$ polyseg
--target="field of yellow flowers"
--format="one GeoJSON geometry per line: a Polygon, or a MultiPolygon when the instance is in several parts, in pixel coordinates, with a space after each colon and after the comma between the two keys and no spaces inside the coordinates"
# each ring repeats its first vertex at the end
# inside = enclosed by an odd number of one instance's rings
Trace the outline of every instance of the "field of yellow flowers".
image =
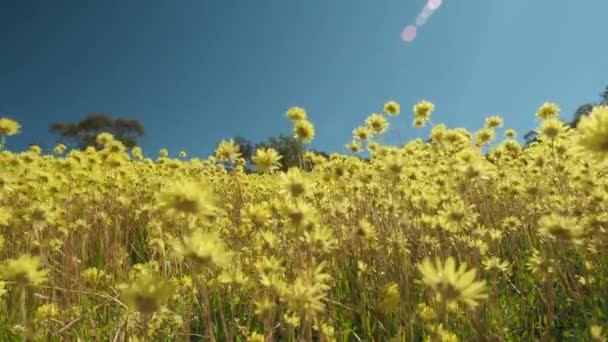
{"type": "MultiPolygon", "coordinates": [[[[327,159],[309,152],[301,156],[301,167],[278,173],[281,156],[273,149],[259,149],[252,158],[256,172],[247,174],[237,146],[231,141],[221,142],[214,155],[206,159],[169,158],[166,149],[154,160],[145,157],[138,146],[130,151],[106,132],[96,138],[102,149],[70,150],[59,144],[52,155],[43,155],[37,146],[18,154],[5,149],[7,139],[21,130],[19,123],[10,119],[0,119],[0,340],[69,341],[526,341],[541,340],[606,341],[608,322],[608,139],[608,107],[598,106],[573,129],[558,118],[559,107],[547,102],[537,111],[539,141],[523,149],[499,117],[490,117],[476,133],[434,124],[428,141],[418,139],[401,146],[380,145],[377,138],[387,131],[392,117],[400,114],[400,105],[391,101],[353,132],[353,140],[346,146],[353,152],[370,151],[371,159],[336,154],[327,159]],[[496,142],[499,131],[506,139],[496,142]]],[[[293,123],[293,135],[306,144],[316,133],[303,108],[293,107],[285,114],[293,123]]],[[[414,127],[428,125],[435,105],[424,100],[413,107],[414,127]]]]}

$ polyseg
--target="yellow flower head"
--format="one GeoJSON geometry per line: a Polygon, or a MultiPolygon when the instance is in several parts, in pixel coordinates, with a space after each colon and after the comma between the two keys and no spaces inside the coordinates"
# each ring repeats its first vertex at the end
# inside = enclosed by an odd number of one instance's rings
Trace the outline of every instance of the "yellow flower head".
{"type": "Polygon", "coordinates": [[[266,340],[263,334],[258,333],[254,331],[252,332],[251,332],[247,338],[247,342],[263,342],[266,340]]]}
{"type": "Polygon", "coordinates": [[[466,225],[467,219],[469,215],[469,209],[462,200],[456,200],[444,203],[442,207],[438,212],[438,214],[441,219],[441,221],[445,228],[451,231],[455,231],[460,230],[466,225]]]}
{"type": "Polygon", "coordinates": [[[139,160],[143,160],[144,158],[143,152],[140,146],[135,146],[131,149],[131,153],[133,157],[139,160]]]}
{"type": "Polygon", "coordinates": [[[180,151],[179,153],[179,157],[182,158],[186,158],[187,155],[185,151],[180,151]]]}
{"type": "Polygon", "coordinates": [[[427,121],[430,117],[431,114],[434,110],[434,104],[428,101],[424,100],[416,104],[413,108],[414,116],[416,119],[420,119],[424,121],[427,121]]]}
{"type": "Polygon", "coordinates": [[[549,139],[554,139],[558,137],[562,133],[566,130],[566,127],[562,121],[557,118],[547,118],[543,123],[541,127],[538,132],[542,138],[549,139]]]}
{"type": "Polygon", "coordinates": [[[497,116],[490,116],[492,117],[488,117],[485,121],[485,127],[488,128],[494,129],[495,128],[499,128],[503,126],[503,120],[501,117],[497,116]]]}
{"type": "Polygon", "coordinates": [[[352,143],[347,144],[346,146],[351,152],[356,153],[360,152],[362,150],[362,146],[361,145],[358,141],[354,140],[350,142],[352,143]]]}
{"type": "Polygon", "coordinates": [[[391,116],[396,116],[399,114],[400,110],[400,106],[397,102],[393,101],[388,101],[384,106],[384,112],[391,116]]]}
{"type": "Polygon", "coordinates": [[[178,212],[193,215],[206,215],[211,213],[215,209],[213,192],[210,186],[204,183],[189,181],[180,182],[176,181],[160,191],[157,195],[157,200],[159,207],[168,211],[178,212]]]}
{"type": "Polygon", "coordinates": [[[39,285],[47,281],[48,270],[41,269],[40,261],[39,257],[35,257],[25,254],[16,259],[11,259],[5,260],[4,264],[0,268],[0,277],[6,280],[13,281],[21,285],[39,285]]]}
{"type": "Polygon", "coordinates": [[[36,311],[36,318],[38,321],[42,321],[52,319],[58,317],[60,313],[60,311],[56,304],[52,303],[48,304],[44,304],[38,307],[36,311]]]}
{"type": "Polygon", "coordinates": [[[512,153],[516,154],[520,152],[522,148],[520,144],[515,140],[511,139],[509,139],[503,142],[505,143],[502,144],[503,148],[511,153],[512,153]]]}
{"type": "Polygon", "coordinates": [[[444,328],[443,324],[429,324],[427,328],[426,328],[429,335],[425,337],[425,341],[430,341],[451,342],[459,342],[459,338],[455,334],[444,328]]]}
{"type": "Polygon", "coordinates": [[[28,148],[28,152],[29,152],[35,155],[40,155],[42,151],[41,147],[38,145],[32,145],[28,148]]]}
{"type": "Polygon", "coordinates": [[[489,272],[497,272],[502,273],[509,274],[511,269],[510,266],[509,262],[505,261],[501,261],[498,257],[487,257],[487,258],[483,260],[482,264],[484,269],[489,272]]]}
{"type": "Polygon", "coordinates": [[[117,140],[113,140],[106,144],[105,145],[105,150],[106,150],[110,153],[121,153],[125,151],[125,147],[123,143],[122,142],[117,140]]]}
{"type": "Polygon", "coordinates": [[[303,174],[299,168],[290,168],[287,173],[281,174],[282,184],[283,184],[284,192],[291,197],[296,198],[304,196],[310,189],[310,182],[307,177],[303,174]]]}
{"type": "Polygon", "coordinates": [[[414,118],[412,123],[413,127],[420,128],[425,126],[426,122],[426,120],[419,118],[414,118]]]}
{"type": "Polygon", "coordinates": [[[536,117],[542,120],[545,120],[557,116],[560,110],[559,106],[553,103],[547,102],[546,102],[539,108],[536,114],[536,117]]]}
{"type": "Polygon", "coordinates": [[[224,242],[216,231],[207,233],[197,230],[190,235],[182,238],[173,242],[173,248],[176,255],[200,267],[205,268],[212,266],[216,266],[222,268],[229,266],[232,258],[232,254],[227,248],[224,242]]]}
{"type": "Polygon", "coordinates": [[[241,156],[240,149],[239,145],[235,143],[233,139],[226,141],[227,140],[222,140],[215,151],[215,155],[218,160],[222,161],[231,162],[235,162],[241,156]]]}
{"type": "Polygon", "coordinates": [[[588,116],[583,116],[578,124],[577,128],[581,135],[579,142],[579,144],[589,151],[597,153],[604,153],[608,152],[608,106],[595,106],[588,116]]]}
{"type": "Polygon", "coordinates": [[[59,144],[55,146],[53,150],[56,154],[63,154],[65,152],[66,148],[67,147],[63,144],[59,144]]]}
{"type": "Polygon", "coordinates": [[[263,173],[271,173],[281,167],[280,161],[282,157],[277,151],[271,148],[262,148],[257,150],[256,149],[256,153],[252,158],[256,171],[263,173]]]}
{"type": "Polygon", "coordinates": [[[103,132],[99,134],[98,134],[96,138],[96,142],[101,145],[105,145],[109,143],[114,140],[114,139],[113,135],[107,132],[103,132]]]}
{"type": "Polygon", "coordinates": [[[306,120],[307,118],[307,114],[304,108],[303,108],[295,106],[290,108],[289,108],[286,114],[286,116],[289,120],[296,121],[306,120]]]}
{"type": "Polygon", "coordinates": [[[457,269],[454,257],[449,257],[443,265],[439,258],[433,264],[427,257],[417,266],[422,276],[421,283],[433,290],[438,295],[438,299],[448,304],[457,302],[461,302],[473,307],[477,306],[479,300],[487,298],[485,291],[485,281],[475,281],[476,269],[467,270],[466,264],[461,264],[457,269]]]}
{"type": "Polygon", "coordinates": [[[284,302],[286,302],[288,308],[293,312],[301,313],[302,317],[313,321],[318,315],[324,311],[325,307],[323,300],[326,296],[327,291],[330,287],[326,284],[331,278],[328,274],[324,272],[324,263],[320,263],[317,267],[302,272],[296,278],[292,284],[288,284],[281,292],[281,296],[284,302]]]}
{"type": "Polygon", "coordinates": [[[150,271],[142,271],[131,284],[122,286],[124,299],[127,304],[141,313],[150,314],[159,311],[166,301],[170,296],[173,289],[170,282],[164,278],[150,271]]]}
{"type": "Polygon", "coordinates": [[[293,130],[293,134],[295,138],[300,139],[304,143],[309,143],[314,139],[315,135],[315,129],[313,125],[310,121],[306,120],[299,120],[294,123],[293,130]]]}
{"type": "Polygon", "coordinates": [[[463,129],[457,129],[459,128],[455,129],[451,129],[446,132],[445,137],[446,142],[450,144],[456,144],[465,142],[469,142],[473,139],[471,133],[463,129]]]}
{"type": "Polygon", "coordinates": [[[584,233],[584,229],[575,218],[554,214],[542,216],[539,222],[539,231],[541,234],[551,238],[572,243],[576,243],[583,234],[584,233]]]}
{"type": "Polygon", "coordinates": [[[386,285],[385,285],[381,292],[379,306],[380,310],[384,313],[390,313],[396,311],[400,307],[400,303],[401,299],[398,284],[394,282],[392,282],[386,285]]]}
{"type": "Polygon", "coordinates": [[[261,227],[265,224],[271,219],[272,215],[271,211],[266,204],[262,203],[263,204],[251,204],[242,209],[241,210],[241,215],[243,218],[243,222],[250,223],[257,227],[261,227]]]}
{"type": "Polygon", "coordinates": [[[0,281],[0,300],[2,300],[4,295],[7,293],[6,286],[6,282],[4,281],[0,281]]]}
{"type": "Polygon", "coordinates": [[[367,127],[361,126],[363,127],[358,127],[353,130],[353,138],[359,140],[364,141],[372,137],[373,134],[371,130],[367,127]]]}
{"type": "Polygon", "coordinates": [[[20,131],[21,126],[17,121],[7,118],[0,118],[0,135],[11,136],[18,134],[20,131]]]}
{"type": "MultiPolygon", "coordinates": [[[[10,220],[15,216],[13,212],[7,208],[3,207],[0,206],[0,227],[3,226],[8,226],[10,220]]],[[[4,184],[2,184],[3,179],[0,179],[0,190],[4,184]]]]}
{"type": "Polygon", "coordinates": [[[608,341],[608,337],[601,326],[597,325],[593,325],[590,327],[590,331],[591,341],[594,342],[604,342],[608,341]]]}
{"type": "Polygon", "coordinates": [[[369,152],[374,153],[379,150],[380,147],[378,143],[373,141],[371,142],[369,142],[367,146],[368,151],[371,151],[369,152]]]}
{"type": "Polygon", "coordinates": [[[438,143],[442,142],[446,136],[447,130],[447,126],[443,124],[439,124],[434,126],[431,130],[430,136],[432,141],[438,143]]]}
{"type": "Polygon", "coordinates": [[[504,137],[510,138],[514,138],[516,135],[516,131],[513,129],[507,129],[504,134],[506,136],[504,137]]]}
{"type": "Polygon", "coordinates": [[[375,113],[369,116],[366,120],[366,122],[367,128],[371,129],[374,133],[379,134],[383,133],[388,127],[388,121],[383,115],[375,113]]]}
{"type": "Polygon", "coordinates": [[[405,169],[406,164],[405,158],[399,154],[391,155],[385,157],[380,161],[380,165],[384,174],[391,178],[397,178],[401,176],[405,169]]]}
{"type": "Polygon", "coordinates": [[[352,232],[353,234],[353,238],[372,241],[376,239],[377,236],[375,226],[366,219],[364,218],[358,221],[360,222],[354,228],[352,232]]]}
{"type": "Polygon", "coordinates": [[[476,143],[480,146],[486,145],[491,143],[495,138],[495,132],[493,129],[487,128],[482,128],[476,132],[476,143]]]}
{"type": "Polygon", "coordinates": [[[436,314],[434,309],[423,303],[419,303],[417,307],[417,314],[424,322],[428,322],[432,321],[436,319],[436,314]]]}
{"type": "Polygon", "coordinates": [[[165,148],[164,148],[159,151],[159,157],[162,158],[167,158],[169,155],[169,151],[165,148]]]}
{"type": "Polygon", "coordinates": [[[84,270],[81,275],[84,280],[89,284],[95,285],[100,284],[104,282],[110,278],[106,272],[95,267],[91,267],[84,270]]]}

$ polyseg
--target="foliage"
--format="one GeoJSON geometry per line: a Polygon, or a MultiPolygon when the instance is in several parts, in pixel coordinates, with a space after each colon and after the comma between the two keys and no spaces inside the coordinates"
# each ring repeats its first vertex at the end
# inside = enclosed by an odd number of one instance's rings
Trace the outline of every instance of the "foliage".
{"type": "Polygon", "coordinates": [[[608,105],[608,85],[600,95],[600,101],[596,103],[588,103],[580,106],[575,113],[574,118],[570,124],[571,127],[576,127],[580,121],[582,117],[586,116],[592,111],[593,107],[601,105],[608,105]]]}
{"type": "MultiPolygon", "coordinates": [[[[330,156],[325,152],[313,149],[306,149],[303,143],[293,137],[285,134],[281,134],[277,136],[272,136],[261,142],[255,143],[246,138],[238,136],[233,138],[234,143],[239,146],[239,149],[243,158],[249,166],[252,164],[252,158],[258,149],[271,148],[277,151],[282,157],[280,170],[285,171],[292,167],[301,167],[301,160],[307,151],[313,152],[326,158],[330,156]]],[[[248,173],[253,171],[253,167],[248,167],[247,169],[248,173]]]]}
{"type": "MultiPolygon", "coordinates": [[[[600,101],[595,103],[587,103],[582,105],[578,107],[574,114],[572,121],[568,122],[567,125],[571,127],[576,127],[580,121],[582,117],[588,116],[595,106],[608,105],[608,86],[606,86],[604,90],[600,95],[600,101]]],[[[537,132],[533,131],[529,131],[523,136],[527,146],[534,142],[538,141],[538,136],[537,132]]]]}
{"type": "Polygon", "coordinates": [[[50,125],[49,131],[57,136],[58,141],[83,150],[90,146],[100,149],[102,146],[96,142],[97,135],[103,132],[107,132],[113,135],[115,139],[123,143],[127,148],[131,148],[137,145],[137,138],[144,136],[144,128],[141,122],[137,120],[131,119],[114,118],[110,115],[104,114],[91,114],[79,122],[65,123],[56,122],[50,125]]]}

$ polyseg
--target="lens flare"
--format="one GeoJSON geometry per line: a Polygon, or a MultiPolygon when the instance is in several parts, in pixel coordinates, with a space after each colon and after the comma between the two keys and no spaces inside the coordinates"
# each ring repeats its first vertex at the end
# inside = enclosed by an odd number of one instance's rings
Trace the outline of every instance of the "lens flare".
{"type": "Polygon", "coordinates": [[[426,7],[432,11],[434,11],[438,9],[442,4],[442,0],[429,0],[426,7]]]}
{"type": "Polygon", "coordinates": [[[444,0],[428,0],[426,4],[418,14],[415,20],[415,24],[406,26],[402,32],[401,36],[404,42],[413,42],[416,37],[417,33],[417,29],[425,25],[429,19],[434,13],[442,4],[444,0]]]}
{"type": "Polygon", "coordinates": [[[411,42],[416,38],[417,30],[416,26],[412,25],[410,25],[404,28],[401,36],[402,36],[403,41],[407,42],[411,42]]]}
{"type": "Polygon", "coordinates": [[[433,11],[431,10],[427,7],[426,6],[418,16],[417,15],[416,22],[416,26],[420,27],[424,25],[427,21],[429,17],[433,14],[433,11]]]}

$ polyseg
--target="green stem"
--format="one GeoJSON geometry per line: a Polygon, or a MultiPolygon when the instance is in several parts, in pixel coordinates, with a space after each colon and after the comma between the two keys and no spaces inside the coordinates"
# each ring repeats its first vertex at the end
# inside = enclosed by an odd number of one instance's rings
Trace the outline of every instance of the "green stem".
{"type": "Polygon", "coordinates": [[[29,320],[27,307],[28,295],[28,290],[26,286],[23,286],[22,288],[20,301],[21,307],[22,325],[24,330],[23,331],[23,341],[31,341],[30,332],[29,320]]]}
{"type": "Polygon", "coordinates": [[[312,326],[311,321],[307,318],[304,322],[303,326],[304,340],[308,342],[312,342],[312,326]]]}
{"type": "Polygon", "coordinates": [[[301,147],[298,152],[298,160],[300,169],[304,171],[305,170],[304,165],[304,157],[303,155],[305,146],[303,142],[301,140],[300,142],[300,147],[301,147]]]}
{"type": "Polygon", "coordinates": [[[207,333],[210,341],[214,342],[215,340],[214,327],[213,320],[212,303],[210,299],[208,289],[203,279],[199,279],[199,291],[203,300],[204,308],[202,314],[203,319],[204,317],[207,333]]]}

